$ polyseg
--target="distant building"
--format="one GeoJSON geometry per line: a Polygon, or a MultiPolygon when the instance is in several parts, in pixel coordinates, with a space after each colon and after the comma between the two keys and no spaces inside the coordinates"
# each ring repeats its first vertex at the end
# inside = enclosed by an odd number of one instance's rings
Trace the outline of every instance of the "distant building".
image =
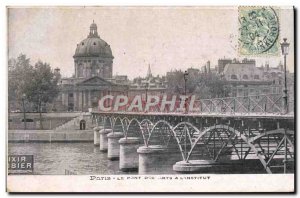
{"type": "Polygon", "coordinates": [[[141,95],[143,100],[147,99],[146,98],[146,92],[147,94],[147,95],[151,95],[162,96],[165,92],[166,94],[167,87],[166,78],[164,77],[158,77],[160,76],[154,77],[152,74],[150,64],[148,67],[147,76],[144,78],[139,77],[134,79],[130,84],[129,87],[128,97],[133,97],[136,95],[141,95]]]}
{"type": "Polygon", "coordinates": [[[87,38],[78,43],[73,57],[74,59],[74,65],[75,73],[73,77],[69,78],[61,78],[61,93],[57,100],[61,102],[61,106],[57,109],[61,110],[76,111],[86,111],[90,108],[97,107],[99,99],[105,95],[110,94],[116,94],[125,93],[123,92],[129,88],[126,84],[122,84],[126,77],[117,77],[116,79],[112,79],[113,63],[114,58],[109,44],[100,38],[97,31],[97,25],[93,22],[90,26],[90,31],[87,38]]]}
{"type": "Polygon", "coordinates": [[[224,57],[223,59],[219,59],[218,62],[217,71],[219,74],[223,73],[226,65],[232,63],[236,63],[236,64],[240,63],[249,64],[254,64],[255,66],[255,60],[253,59],[246,59],[246,58],[241,61],[241,62],[236,59],[227,59],[224,57]]]}
{"type": "Polygon", "coordinates": [[[199,69],[195,68],[188,68],[187,71],[189,75],[194,75],[199,73],[201,71],[199,69]]]}
{"type": "Polygon", "coordinates": [[[130,83],[130,82],[127,75],[115,75],[111,81],[112,82],[118,84],[129,85],[130,83]]]}
{"type": "Polygon", "coordinates": [[[227,59],[223,58],[225,59],[220,59],[218,60],[218,64],[217,69],[218,73],[222,73],[223,72],[226,65],[227,64],[232,63],[232,59],[227,59]]]}
{"type": "MultiPolygon", "coordinates": [[[[256,66],[255,60],[245,59],[241,62],[235,59],[231,60],[231,62],[228,58],[225,62],[229,62],[225,66],[221,75],[228,83],[228,85],[230,96],[236,97],[253,95],[270,94],[283,94],[284,82],[284,73],[282,64],[280,64],[276,67],[270,67],[268,63],[265,64],[265,66],[257,67],[256,66]]],[[[293,88],[294,84],[290,73],[287,72],[288,85],[289,93],[293,98],[293,88]]]]}

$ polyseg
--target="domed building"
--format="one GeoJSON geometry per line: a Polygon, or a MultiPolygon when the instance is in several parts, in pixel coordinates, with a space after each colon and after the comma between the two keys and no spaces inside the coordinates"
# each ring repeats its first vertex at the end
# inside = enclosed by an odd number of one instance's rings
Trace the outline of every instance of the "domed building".
{"type": "Polygon", "coordinates": [[[80,78],[88,78],[96,76],[103,78],[112,78],[113,58],[112,52],[110,46],[103,40],[99,37],[97,30],[97,25],[93,22],[90,26],[90,32],[86,39],[77,44],[74,56],[73,55],[74,60],[75,70],[75,77],[80,78]]]}
{"type": "Polygon", "coordinates": [[[97,30],[97,25],[93,22],[90,26],[90,31],[86,39],[77,44],[74,56],[74,69],[75,71],[73,77],[69,78],[61,78],[61,94],[59,98],[62,105],[61,110],[74,111],[86,111],[90,108],[94,108],[98,106],[99,99],[105,95],[109,94],[114,95],[124,93],[124,90],[129,90],[127,85],[114,83],[114,79],[112,79],[113,65],[113,59],[114,59],[110,45],[102,39],[100,37],[97,30]]]}

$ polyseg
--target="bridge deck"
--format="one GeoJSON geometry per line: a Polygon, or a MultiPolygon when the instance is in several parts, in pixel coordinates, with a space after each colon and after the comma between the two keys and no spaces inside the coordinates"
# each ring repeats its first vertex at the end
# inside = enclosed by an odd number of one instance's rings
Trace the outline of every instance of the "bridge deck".
{"type": "Polygon", "coordinates": [[[133,115],[140,116],[170,116],[191,117],[205,117],[226,118],[233,118],[238,119],[242,118],[251,119],[279,119],[294,120],[294,114],[292,113],[287,114],[261,113],[262,114],[254,113],[226,113],[222,114],[218,113],[184,113],[180,112],[176,113],[158,112],[110,112],[96,111],[91,112],[94,114],[119,115],[130,115],[135,116],[133,115]]]}

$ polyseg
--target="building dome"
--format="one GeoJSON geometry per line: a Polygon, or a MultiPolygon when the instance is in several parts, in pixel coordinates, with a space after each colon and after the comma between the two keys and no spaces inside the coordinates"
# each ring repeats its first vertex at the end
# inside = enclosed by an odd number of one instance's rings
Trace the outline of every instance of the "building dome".
{"type": "Polygon", "coordinates": [[[75,58],[78,57],[96,57],[109,58],[113,58],[112,52],[110,46],[105,41],[101,39],[97,32],[97,25],[93,22],[90,27],[90,32],[87,38],[80,42],[77,46],[75,53],[73,57],[75,58]]]}

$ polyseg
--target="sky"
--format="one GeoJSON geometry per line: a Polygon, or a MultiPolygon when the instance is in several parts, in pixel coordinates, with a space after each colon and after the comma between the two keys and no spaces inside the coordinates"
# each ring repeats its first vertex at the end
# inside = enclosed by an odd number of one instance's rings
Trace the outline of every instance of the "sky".
{"type": "MultiPolygon", "coordinates": [[[[126,75],[131,79],[140,76],[146,76],[149,63],[150,64],[153,75],[163,75],[168,71],[178,69],[184,70],[190,67],[199,68],[209,60],[214,68],[219,58],[236,58],[241,59],[246,57],[238,55],[238,7],[119,7],[19,7],[8,9],[8,58],[16,57],[22,53],[27,55],[33,65],[38,59],[47,62],[54,68],[59,67],[64,77],[70,77],[74,72],[73,56],[78,43],[88,36],[90,23],[94,20],[98,27],[98,35],[111,46],[114,58],[113,67],[113,74],[126,75]]],[[[290,51],[287,60],[287,67],[289,71],[294,72],[294,37],[293,10],[285,8],[279,10],[280,36],[280,42],[285,36],[290,44],[290,51]]],[[[252,56],[246,58],[255,58],[258,66],[268,61],[271,67],[276,65],[284,59],[280,54],[276,56],[252,56]]]]}

